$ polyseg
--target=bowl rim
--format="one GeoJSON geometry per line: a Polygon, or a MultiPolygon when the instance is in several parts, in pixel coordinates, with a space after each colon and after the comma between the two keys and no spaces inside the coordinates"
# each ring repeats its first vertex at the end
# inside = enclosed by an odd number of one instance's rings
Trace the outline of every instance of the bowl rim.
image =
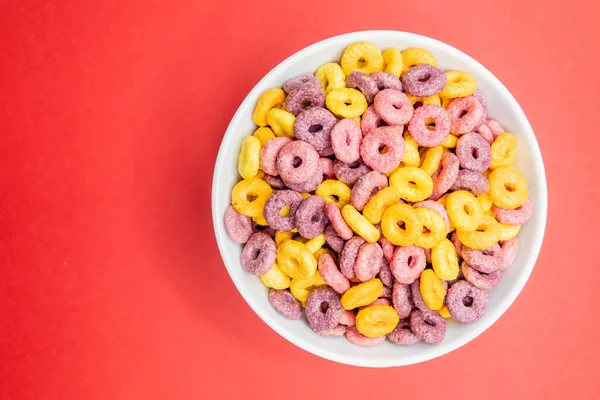
{"type": "Polygon", "coordinates": [[[406,366],[431,360],[451,352],[463,346],[482,334],[502,316],[514,302],[528,281],[538,258],[544,238],[547,220],[548,196],[545,167],[538,142],[530,123],[520,105],[513,95],[494,74],[472,57],[460,50],[439,40],[422,35],[408,32],[389,30],[367,30],[347,33],[327,38],[301,49],[285,59],[272,69],[256,84],[239,105],[225,132],[217,155],[213,175],[211,201],[213,227],[221,257],[231,279],[239,292],[250,307],[264,323],[288,341],[306,351],[325,359],[348,365],[367,367],[383,367],[406,366]],[[407,39],[412,40],[417,39],[450,52],[474,65],[479,69],[478,73],[486,76],[506,96],[511,99],[516,107],[517,117],[526,128],[523,133],[529,136],[533,151],[531,155],[533,163],[541,167],[536,175],[539,186],[540,201],[536,208],[539,218],[534,230],[536,234],[532,241],[533,245],[528,249],[528,255],[522,268],[524,269],[520,279],[515,282],[493,313],[486,318],[488,322],[477,326],[452,343],[445,346],[432,346],[431,351],[425,352],[422,357],[416,356],[383,362],[371,360],[363,357],[341,356],[315,346],[301,338],[287,333],[279,327],[277,322],[250,302],[247,290],[242,282],[236,278],[226,260],[223,242],[227,237],[220,225],[222,218],[216,211],[218,179],[221,165],[225,162],[224,157],[225,150],[235,134],[233,129],[243,117],[245,107],[258,93],[266,90],[266,83],[273,75],[286,68],[307,53],[312,53],[323,47],[337,44],[341,46],[353,42],[366,40],[364,36],[393,36],[399,40],[407,39]]]}

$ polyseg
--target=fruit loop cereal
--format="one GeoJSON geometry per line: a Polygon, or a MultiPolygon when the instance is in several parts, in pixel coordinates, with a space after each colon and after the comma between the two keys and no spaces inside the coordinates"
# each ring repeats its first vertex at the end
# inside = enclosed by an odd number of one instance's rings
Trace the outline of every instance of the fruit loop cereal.
{"type": "Polygon", "coordinates": [[[489,291],[502,284],[502,277],[515,261],[518,251],[518,231],[534,214],[526,178],[515,169],[518,140],[488,114],[488,104],[473,75],[467,72],[442,70],[438,65],[434,55],[425,49],[380,49],[367,41],[349,45],[338,60],[284,81],[282,88],[271,88],[261,95],[251,117],[257,126],[241,141],[237,169],[241,178],[232,190],[232,202],[224,214],[225,233],[242,247],[240,262],[243,271],[258,276],[268,291],[267,300],[283,318],[307,322],[314,332],[331,340],[346,340],[358,346],[376,346],[388,340],[394,345],[439,344],[445,337],[447,320],[463,323],[477,322],[488,311],[489,291]]]}

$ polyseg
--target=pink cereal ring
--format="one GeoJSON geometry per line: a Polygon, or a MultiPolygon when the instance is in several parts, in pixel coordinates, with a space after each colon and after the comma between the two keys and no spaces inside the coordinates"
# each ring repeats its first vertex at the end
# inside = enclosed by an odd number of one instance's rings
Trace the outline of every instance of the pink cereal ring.
{"type": "Polygon", "coordinates": [[[394,280],[388,261],[387,261],[384,256],[381,260],[380,267],[378,275],[379,278],[382,282],[384,286],[388,287],[392,287],[394,280]]]}
{"type": "Polygon", "coordinates": [[[383,258],[383,251],[378,243],[365,243],[361,245],[355,261],[354,268],[356,278],[363,282],[367,281],[375,277],[379,272],[381,265],[381,261],[383,258]]]}
{"type": "Polygon", "coordinates": [[[388,186],[388,180],[386,176],[379,172],[375,171],[371,171],[357,180],[353,187],[351,192],[350,203],[358,210],[363,210],[364,207],[373,196],[382,189],[388,186]]]}
{"type": "Polygon", "coordinates": [[[332,249],[338,253],[341,252],[346,241],[340,237],[335,230],[335,229],[330,223],[325,229],[324,233],[326,238],[327,243],[332,249]]]}
{"type": "Polygon", "coordinates": [[[369,106],[363,114],[361,118],[361,128],[363,136],[365,136],[372,130],[379,127],[384,126],[389,126],[379,115],[373,106],[369,106]]]}
{"type": "Polygon", "coordinates": [[[349,185],[353,185],[360,177],[371,171],[371,168],[366,165],[360,157],[359,160],[352,163],[347,164],[337,160],[334,161],[334,172],[337,179],[349,185]]]}
{"type": "Polygon", "coordinates": [[[501,134],[505,132],[504,128],[496,121],[492,119],[487,119],[485,123],[485,124],[489,129],[491,132],[493,136],[494,140],[501,134]]]}
{"type": "Polygon", "coordinates": [[[311,177],[314,177],[320,166],[320,158],[313,146],[306,142],[299,140],[295,140],[284,145],[277,156],[277,169],[284,182],[288,182],[294,184],[300,184],[309,181],[311,177]]]}
{"type": "Polygon", "coordinates": [[[446,330],[446,320],[434,311],[424,311],[416,309],[410,314],[410,326],[413,333],[422,341],[429,344],[437,344],[442,342],[445,336],[446,330]]]}
{"type": "Polygon", "coordinates": [[[408,318],[414,306],[412,298],[411,289],[411,285],[406,285],[396,281],[393,285],[393,291],[392,296],[393,306],[396,311],[401,318],[408,318]]]}
{"type": "Polygon", "coordinates": [[[409,318],[403,318],[398,324],[395,329],[391,333],[387,335],[388,339],[394,344],[399,345],[412,345],[418,343],[420,340],[413,332],[410,327],[410,322],[409,318]]]}
{"type": "Polygon", "coordinates": [[[482,172],[489,168],[491,161],[491,148],[489,143],[479,134],[472,132],[460,137],[457,142],[456,149],[456,155],[458,156],[461,167],[467,169],[478,172],[482,172]]]}
{"type": "Polygon", "coordinates": [[[448,232],[450,229],[450,222],[446,210],[443,205],[433,200],[427,200],[419,202],[413,204],[413,208],[425,208],[433,210],[439,213],[446,223],[448,232]]]}
{"type": "Polygon", "coordinates": [[[340,269],[346,278],[351,279],[355,277],[354,266],[360,247],[366,242],[361,236],[355,236],[347,241],[341,254],[340,261],[340,269]]]}
{"type": "Polygon", "coordinates": [[[252,221],[250,217],[240,214],[233,206],[229,206],[225,212],[224,219],[225,230],[229,238],[235,242],[242,244],[247,242],[253,234],[252,221]]]}
{"type": "Polygon", "coordinates": [[[315,191],[320,184],[323,180],[323,172],[322,167],[320,161],[317,164],[317,169],[314,175],[304,182],[298,183],[289,182],[284,178],[282,178],[283,183],[290,189],[298,192],[305,193],[311,192],[315,191]]]}
{"type": "Polygon", "coordinates": [[[476,129],[477,129],[482,126],[485,122],[487,117],[488,110],[487,106],[487,102],[481,91],[477,89],[472,95],[482,106],[483,110],[482,116],[476,125],[476,129]]]}
{"type": "Polygon", "coordinates": [[[450,132],[451,124],[451,119],[447,111],[442,107],[432,104],[426,104],[416,109],[412,118],[409,123],[408,128],[412,138],[421,146],[432,147],[439,145],[444,142],[450,132]],[[430,119],[434,121],[435,125],[435,129],[429,129],[427,124],[430,119]]]}
{"type": "Polygon", "coordinates": [[[482,123],[475,131],[475,133],[479,134],[481,136],[491,145],[494,141],[495,139],[492,133],[492,132],[487,125],[488,124],[482,123]]]}
{"type": "Polygon", "coordinates": [[[289,290],[278,290],[272,289],[269,291],[268,298],[269,302],[271,305],[279,314],[288,319],[297,320],[301,318],[302,312],[301,305],[299,301],[291,294],[289,290]]]}
{"type": "Polygon", "coordinates": [[[320,196],[312,195],[301,201],[303,202],[299,205],[295,214],[295,224],[301,236],[308,239],[312,239],[322,233],[329,222],[328,218],[325,212],[326,203],[320,196]]]}
{"type": "Polygon", "coordinates": [[[335,176],[333,168],[333,161],[330,159],[325,157],[321,157],[320,160],[321,166],[323,171],[323,175],[324,179],[335,179],[335,176]]]}
{"type": "Polygon", "coordinates": [[[346,338],[352,343],[357,345],[370,347],[378,345],[384,342],[386,338],[386,335],[376,338],[370,338],[365,336],[361,334],[355,326],[351,326],[346,329],[346,338]]]}
{"type": "Polygon", "coordinates": [[[442,156],[438,170],[432,175],[433,185],[433,192],[429,199],[437,200],[451,188],[455,182],[459,174],[460,167],[458,158],[455,154],[448,152],[444,152],[442,156]]]}
{"type": "Polygon", "coordinates": [[[461,135],[472,131],[476,129],[478,123],[483,115],[483,107],[477,99],[469,95],[468,97],[456,98],[448,105],[447,110],[451,120],[450,132],[457,135],[461,135]]]}
{"type": "Polygon", "coordinates": [[[465,280],[461,280],[453,284],[449,289],[446,298],[446,305],[453,318],[462,323],[471,323],[481,319],[487,310],[489,302],[488,292],[480,289],[474,286],[465,280]]]}
{"type": "Polygon", "coordinates": [[[282,179],[278,176],[274,176],[266,174],[265,173],[264,179],[270,186],[276,189],[284,189],[287,187],[286,186],[282,179]]]}
{"type": "Polygon", "coordinates": [[[340,296],[335,290],[326,286],[314,288],[310,293],[306,301],[305,313],[310,326],[316,332],[326,331],[337,327],[341,318],[344,313],[344,310],[340,302],[340,296]]]}
{"type": "Polygon", "coordinates": [[[318,269],[321,276],[326,283],[338,293],[342,294],[350,288],[350,283],[348,279],[340,272],[332,256],[324,252],[319,258],[318,263],[318,269]]]}
{"type": "Polygon", "coordinates": [[[340,324],[347,326],[352,326],[356,324],[356,319],[355,312],[351,310],[345,310],[340,320],[340,324]]]}
{"type": "Polygon", "coordinates": [[[411,119],[413,115],[414,109],[411,102],[405,94],[398,90],[392,89],[384,89],[375,95],[374,108],[384,121],[391,125],[402,125],[408,123],[411,119]]]}
{"type": "Polygon", "coordinates": [[[317,332],[319,335],[327,337],[340,337],[345,335],[347,327],[339,323],[336,327],[329,330],[317,332]]]}
{"type": "Polygon", "coordinates": [[[382,248],[384,255],[385,259],[390,263],[392,259],[396,246],[389,242],[385,236],[381,235],[379,242],[382,248]]]}
{"type": "Polygon", "coordinates": [[[260,155],[260,167],[266,174],[274,176],[278,176],[279,172],[277,166],[277,157],[282,147],[287,144],[293,141],[288,137],[276,137],[271,139],[261,148],[260,155]]]}
{"type": "Polygon", "coordinates": [[[337,122],[331,131],[331,143],[335,155],[337,159],[345,163],[351,163],[358,160],[360,157],[360,146],[362,139],[362,135],[361,128],[355,120],[351,119],[343,119],[337,122]]]}
{"type": "Polygon", "coordinates": [[[451,240],[457,252],[458,257],[462,259],[462,255],[463,245],[458,238],[457,232],[455,231],[453,231],[451,236],[451,240]]]}
{"type": "Polygon", "coordinates": [[[501,268],[502,264],[502,255],[503,251],[499,244],[495,244],[487,250],[475,250],[463,245],[461,254],[463,258],[470,266],[483,273],[490,273],[501,268]]]}
{"type": "Polygon", "coordinates": [[[274,240],[266,234],[259,232],[252,235],[243,248],[240,258],[240,263],[243,270],[252,275],[260,275],[269,271],[275,262],[276,256],[276,246],[274,240]]]}
{"type": "Polygon", "coordinates": [[[530,200],[526,200],[521,206],[514,209],[506,209],[498,207],[495,205],[491,206],[495,216],[499,222],[510,225],[521,225],[527,222],[532,215],[533,211],[533,205],[530,200]]]}
{"type": "Polygon", "coordinates": [[[516,258],[518,251],[518,238],[516,237],[506,241],[502,241],[498,243],[502,249],[502,260],[500,268],[501,271],[504,271],[510,267],[513,263],[516,258]]]}
{"type": "Polygon", "coordinates": [[[460,190],[466,190],[471,192],[474,196],[479,196],[488,192],[489,188],[489,180],[480,172],[470,170],[466,169],[463,169],[458,172],[457,178],[449,190],[455,191],[460,190]]]}
{"type": "Polygon", "coordinates": [[[480,272],[474,268],[473,268],[467,263],[463,261],[461,268],[465,279],[470,283],[476,287],[483,290],[487,290],[492,289],[497,286],[500,282],[502,278],[502,272],[498,270],[490,273],[489,274],[480,272]]]}
{"type": "Polygon", "coordinates": [[[380,127],[370,131],[368,135],[364,137],[360,146],[360,153],[364,163],[376,171],[383,172],[390,172],[399,166],[405,151],[405,143],[402,137],[403,126],[396,126],[392,127],[380,127]]]}
{"type": "Polygon", "coordinates": [[[406,247],[398,247],[394,253],[390,266],[393,275],[399,283],[409,284],[413,283],[420,275],[426,266],[425,254],[422,248],[413,245],[406,247]]]}
{"type": "Polygon", "coordinates": [[[352,238],[353,234],[353,231],[345,221],[338,206],[334,203],[328,203],[325,207],[325,212],[337,234],[344,240],[348,240],[352,238]]]}
{"type": "Polygon", "coordinates": [[[389,89],[393,89],[403,91],[403,87],[399,77],[393,74],[379,71],[375,72],[372,72],[369,76],[374,79],[376,83],[379,90],[389,89]]]}

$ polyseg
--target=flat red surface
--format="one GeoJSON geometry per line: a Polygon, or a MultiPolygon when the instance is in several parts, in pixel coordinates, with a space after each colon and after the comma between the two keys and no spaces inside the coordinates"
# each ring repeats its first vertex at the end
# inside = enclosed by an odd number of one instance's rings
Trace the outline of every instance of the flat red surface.
{"type": "Polygon", "coordinates": [[[600,399],[599,225],[598,154],[600,10],[597,2],[587,1],[455,1],[323,2],[310,0],[289,4],[258,0],[241,5],[231,0],[120,0],[1,0],[0,5],[0,360],[0,399],[183,399],[348,398],[600,399]],[[494,326],[469,345],[442,358],[413,367],[378,370],[349,367],[322,360],[291,345],[263,324],[237,293],[224,268],[213,236],[210,208],[212,170],[221,138],[238,105],[261,77],[284,58],[311,43],[336,34],[365,29],[394,29],[421,33],[446,42],[472,55],[501,79],[518,99],[537,133],[548,175],[550,209],[545,243],[533,275],[514,305],[494,326]]]}

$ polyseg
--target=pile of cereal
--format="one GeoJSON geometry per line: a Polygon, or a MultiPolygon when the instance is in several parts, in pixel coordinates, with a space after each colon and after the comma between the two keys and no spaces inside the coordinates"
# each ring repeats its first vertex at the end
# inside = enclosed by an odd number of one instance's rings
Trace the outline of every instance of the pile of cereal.
{"type": "Polygon", "coordinates": [[[321,336],[344,336],[357,345],[374,346],[388,339],[394,344],[439,343],[444,339],[448,317],[465,324],[478,321],[488,308],[488,291],[498,285],[505,270],[514,262],[518,250],[517,232],[533,213],[525,177],[514,168],[517,138],[487,116],[487,104],[472,75],[464,72],[439,70],[434,55],[421,48],[380,50],[371,43],[361,42],[347,46],[339,63],[324,64],[312,75],[299,76],[261,95],[252,118],[259,128],[243,141],[237,165],[242,179],[232,190],[232,204],[224,215],[227,235],[237,243],[244,243],[240,264],[246,272],[258,276],[269,290],[268,301],[284,318],[301,319],[303,309],[311,328],[321,336]]]}

